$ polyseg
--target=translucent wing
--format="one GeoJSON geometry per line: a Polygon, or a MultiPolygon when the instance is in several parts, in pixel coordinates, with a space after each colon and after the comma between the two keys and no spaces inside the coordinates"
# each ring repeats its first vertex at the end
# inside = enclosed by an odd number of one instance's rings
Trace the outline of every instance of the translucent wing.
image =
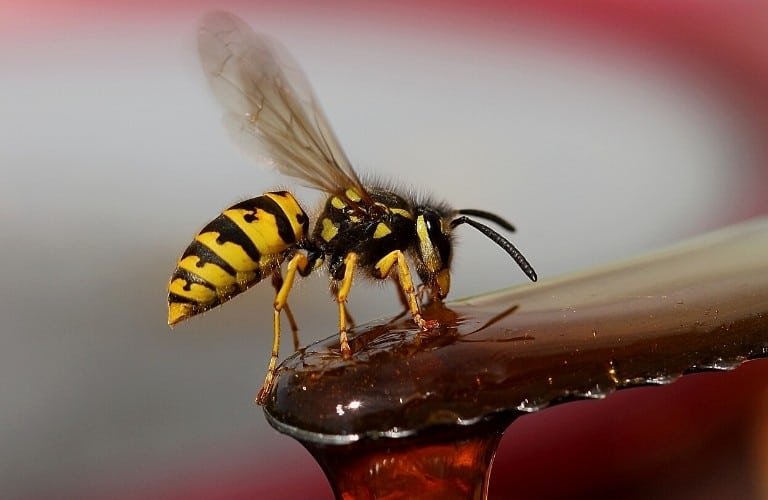
{"type": "Polygon", "coordinates": [[[276,42],[252,31],[242,20],[231,14],[223,12],[214,12],[206,15],[201,22],[198,37],[198,47],[203,68],[212,90],[226,110],[224,121],[232,137],[247,154],[275,168],[283,174],[299,179],[306,185],[336,194],[354,186],[364,198],[369,198],[331,129],[304,74],[287,51],[276,42]]]}

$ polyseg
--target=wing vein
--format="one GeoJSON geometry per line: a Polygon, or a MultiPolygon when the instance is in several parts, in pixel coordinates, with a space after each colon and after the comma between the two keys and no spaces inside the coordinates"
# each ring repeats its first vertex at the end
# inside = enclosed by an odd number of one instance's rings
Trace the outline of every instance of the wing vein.
{"type": "Polygon", "coordinates": [[[231,136],[247,155],[258,162],[270,165],[283,174],[296,178],[306,185],[331,193],[342,193],[353,186],[367,203],[371,200],[339,144],[304,74],[287,51],[276,42],[262,35],[256,34],[239,18],[225,12],[215,12],[205,16],[201,22],[198,40],[198,46],[202,65],[214,94],[226,110],[224,121],[231,136]]]}

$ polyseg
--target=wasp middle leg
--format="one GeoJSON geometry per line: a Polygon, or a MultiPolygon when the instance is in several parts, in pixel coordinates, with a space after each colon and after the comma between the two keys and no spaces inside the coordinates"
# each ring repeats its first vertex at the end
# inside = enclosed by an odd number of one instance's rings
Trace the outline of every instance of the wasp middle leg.
{"type": "Polygon", "coordinates": [[[344,257],[344,272],[343,277],[336,293],[336,296],[339,308],[339,326],[340,346],[342,354],[345,358],[351,356],[351,350],[348,342],[347,329],[347,320],[349,316],[346,307],[346,302],[352,285],[354,272],[358,258],[357,253],[351,252],[344,257]]]}

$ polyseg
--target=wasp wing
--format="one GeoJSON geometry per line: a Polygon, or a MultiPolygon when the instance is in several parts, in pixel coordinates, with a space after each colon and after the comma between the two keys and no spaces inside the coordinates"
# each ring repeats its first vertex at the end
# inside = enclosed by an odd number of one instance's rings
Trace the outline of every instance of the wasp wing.
{"type": "Polygon", "coordinates": [[[224,121],[233,139],[249,156],[268,164],[284,174],[298,179],[308,186],[335,194],[353,186],[367,199],[367,194],[339,144],[303,72],[290,55],[279,43],[262,35],[254,33],[248,25],[236,16],[222,11],[206,14],[201,22],[198,35],[198,47],[203,68],[212,90],[226,110],[224,121]]]}

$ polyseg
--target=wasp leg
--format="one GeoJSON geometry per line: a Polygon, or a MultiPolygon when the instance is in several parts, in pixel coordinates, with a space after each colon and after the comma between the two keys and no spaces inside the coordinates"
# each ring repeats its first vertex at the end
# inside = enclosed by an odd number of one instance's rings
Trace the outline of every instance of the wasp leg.
{"type": "Polygon", "coordinates": [[[280,314],[282,310],[287,307],[287,299],[293,284],[297,270],[303,274],[307,269],[309,262],[305,254],[297,253],[288,261],[286,272],[286,278],[284,281],[280,277],[281,285],[276,294],[274,303],[273,326],[273,342],[271,355],[264,383],[257,396],[256,404],[263,405],[270,390],[274,378],[279,352],[280,330],[280,314]]]}
{"type": "Polygon", "coordinates": [[[346,303],[352,284],[354,271],[357,261],[357,253],[351,252],[344,257],[344,274],[336,295],[339,308],[339,325],[340,345],[342,354],[345,358],[351,356],[351,350],[349,346],[347,335],[347,323],[348,313],[346,309],[346,303]]]}
{"type": "MultiPolygon", "coordinates": [[[[294,348],[294,352],[300,348],[300,343],[298,335],[298,326],[294,316],[287,302],[286,302],[283,307],[289,322],[291,328],[294,348]]],[[[284,283],[284,281],[279,268],[272,274],[272,284],[278,294],[284,283]]]]}
{"type": "Polygon", "coordinates": [[[429,323],[422,318],[419,303],[417,299],[410,271],[404,255],[400,250],[394,250],[380,259],[376,264],[374,268],[379,278],[386,278],[394,266],[397,265],[397,282],[400,289],[405,298],[407,306],[410,311],[414,321],[423,331],[429,329],[429,323]]]}
{"type": "Polygon", "coordinates": [[[420,303],[423,304],[425,300],[425,296],[428,292],[428,287],[426,284],[422,283],[420,284],[419,284],[416,290],[416,296],[417,296],[420,303]]]}
{"type": "Polygon", "coordinates": [[[408,299],[403,290],[402,286],[400,285],[399,278],[393,275],[392,279],[396,286],[395,286],[397,293],[398,298],[400,302],[403,307],[405,313],[409,312],[409,304],[408,299]]]}
{"type": "MultiPolygon", "coordinates": [[[[409,302],[397,275],[393,275],[392,279],[395,284],[398,298],[403,308],[403,313],[397,316],[398,318],[404,314],[407,314],[410,310],[409,302]]],[[[425,301],[424,297],[427,292],[427,284],[421,283],[416,287],[415,292],[416,297],[419,304],[423,305],[425,301]]]]}
{"type": "Polygon", "coordinates": [[[347,323],[350,328],[354,328],[356,325],[356,323],[353,318],[348,309],[345,308],[345,312],[347,323]]]}

